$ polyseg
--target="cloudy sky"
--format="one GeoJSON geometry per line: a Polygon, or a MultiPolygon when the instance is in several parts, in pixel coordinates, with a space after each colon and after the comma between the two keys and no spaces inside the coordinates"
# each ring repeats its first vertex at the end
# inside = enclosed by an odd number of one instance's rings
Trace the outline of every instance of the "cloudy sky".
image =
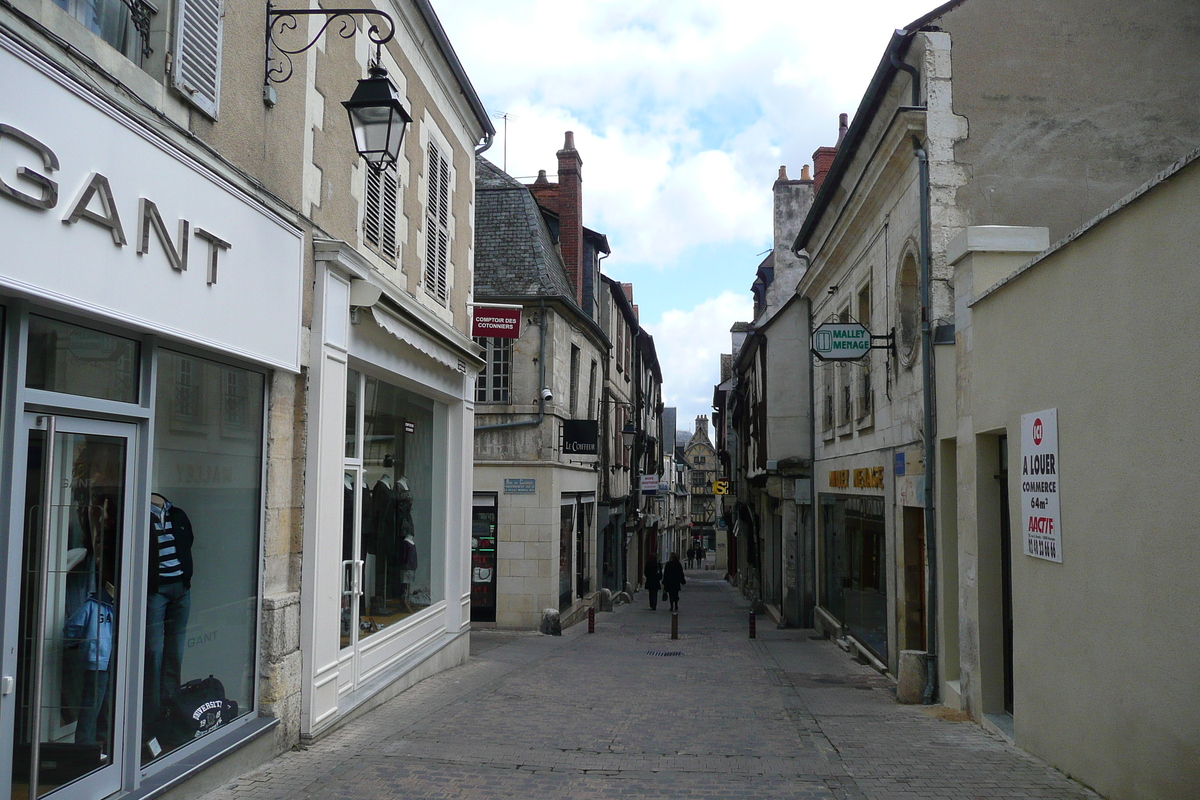
{"type": "Polygon", "coordinates": [[[838,4],[796,0],[433,0],[434,6],[481,99],[492,114],[500,136],[485,156],[517,178],[531,178],[544,168],[553,178],[564,131],[573,130],[583,162],[584,224],[607,234],[614,252],[604,263],[605,273],[633,284],[642,323],[654,336],[664,373],[665,403],[679,407],[680,428],[690,428],[695,415],[711,413],[712,386],[718,379],[719,353],[729,351],[731,323],[751,318],[750,287],[755,269],[771,242],[771,186],[782,164],[795,179],[818,146],[835,144],[838,112],[853,114],[892,32],[937,6],[936,0],[847,0],[838,4]]]}

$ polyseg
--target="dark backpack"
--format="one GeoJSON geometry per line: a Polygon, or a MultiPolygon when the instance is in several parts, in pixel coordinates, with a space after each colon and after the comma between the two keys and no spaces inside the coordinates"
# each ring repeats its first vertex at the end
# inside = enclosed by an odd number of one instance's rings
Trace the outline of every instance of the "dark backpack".
{"type": "Polygon", "coordinates": [[[235,719],[238,712],[238,703],[226,698],[223,683],[211,675],[206,678],[189,681],[176,689],[163,704],[158,735],[163,745],[170,747],[177,747],[235,719]]]}

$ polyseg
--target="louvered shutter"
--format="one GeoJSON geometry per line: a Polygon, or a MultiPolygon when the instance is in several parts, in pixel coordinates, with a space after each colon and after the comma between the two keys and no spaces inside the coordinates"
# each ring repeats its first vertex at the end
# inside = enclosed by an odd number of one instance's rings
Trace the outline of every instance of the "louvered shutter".
{"type": "Polygon", "coordinates": [[[449,162],[432,141],[428,148],[428,192],[426,214],[426,228],[425,291],[444,306],[448,299],[448,261],[450,241],[449,230],[451,177],[449,162]]]}
{"type": "Polygon", "coordinates": [[[184,97],[202,111],[215,119],[218,112],[220,84],[223,0],[178,0],[179,13],[174,57],[173,85],[184,97]]]}
{"type": "Polygon", "coordinates": [[[371,168],[367,169],[363,217],[363,241],[376,250],[386,259],[393,260],[397,257],[397,237],[399,189],[398,180],[394,168],[389,167],[380,172],[371,168]]]}

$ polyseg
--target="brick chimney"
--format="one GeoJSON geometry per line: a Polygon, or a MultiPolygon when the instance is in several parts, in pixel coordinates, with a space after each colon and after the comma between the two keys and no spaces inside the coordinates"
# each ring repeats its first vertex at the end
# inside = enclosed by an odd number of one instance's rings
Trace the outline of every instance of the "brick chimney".
{"type": "Polygon", "coordinates": [[[828,172],[837,154],[840,145],[846,134],[848,127],[848,116],[845,112],[839,115],[839,133],[836,146],[830,147],[820,147],[813,153],[813,168],[815,172],[813,177],[814,185],[814,193],[819,191],[828,172]]]}
{"type": "Polygon", "coordinates": [[[540,170],[536,182],[527,185],[538,204],[557,215],[559,219],[559,248],[568,277],[574,289],[576,303],[583,309],[583,245],[581,168],[582,160],[574,144],[573,132],[567,130],[563,148],[557,152],[558,164],[558,183],[549,182],[545,170],[540,170]]]}

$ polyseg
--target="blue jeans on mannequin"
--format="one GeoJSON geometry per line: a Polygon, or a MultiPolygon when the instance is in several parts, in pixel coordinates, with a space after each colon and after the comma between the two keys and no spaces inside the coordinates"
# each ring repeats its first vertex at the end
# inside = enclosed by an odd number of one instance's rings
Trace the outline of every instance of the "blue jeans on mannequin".
{"type": "Polygon", "coordinates": [[[181,684],[181,669],[186,640],[186,632],[190,610],[190,591],[181,583],[167,583],[159,586],[158,591],[148,595],[144,692],[144,715],[143,738],[147,739],[155,734],[151,727],[157,718],[161,701],[170,696],[181,684]]]}

